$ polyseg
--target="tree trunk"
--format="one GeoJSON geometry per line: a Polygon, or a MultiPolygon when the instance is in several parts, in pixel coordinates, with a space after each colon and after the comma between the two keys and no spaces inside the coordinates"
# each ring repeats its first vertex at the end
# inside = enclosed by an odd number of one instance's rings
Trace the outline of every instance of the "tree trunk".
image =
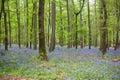
{"type": "MultiPolygon", "coordinates": [[[[0,9],[1,7],[0,12],[0,47],[1,45],[1,38],[2,30],[1,25],[1,21],[3,9],[3,5],[4,4],[0,5],[0,9]]],[[[1,1],[0,1],[1,3],[3,2],[1,1]]]]}
{"type": "Polygon", "coordinates": [[[20,49],[21,47],[21,41],[20,30],[21,32],[20,27],[20,12],[19,8],[20,10],[20,5],[19,0],[16,0],[16,10],[17,16],[18,28],[18,45],[20,49]]]}
{"type": "Polygon", "coordinates": [[[66,0],[67,8],[67,15],[68,27],[68,48],[70,48],[70,17],[69,8],[69,4],[68,0],[66,0]]]}
{"type": "Polygon", "coordinates": [[[102,56],[104,57],[106,51],[107,45],[107,25],[106,27],[107,21],[107,15],[106,4],[104,0],[100,0],[100,23],[101,21],[100,26],[101,34],[100,38],[101,38],[100,44],[101,44],[100,48],[102,52],[102,56]]]}
{"type": "MultiPolygon", "coordinates": [[[[32,36],[33,30],[33,26],[31,26],[30,27],[30,49],[32,49],[32,40],[33,42],[32,36]]],[[[32,25],[33,25],[33,17],[32,19],[32,25]]]]}
{"type": "Polygon", "coordinates": [[[60,46],[63,46],[63,24],[62,13],[63,13],[62,6],[62,2],[59,0],[60,8],[60,24],[61,22],[60,31],[61,31],[60,34],[61,34],[59,40],[60,46]]]}
{"type": "MultiPolygon", "coordinates": [[[[84,44],[83,40],[84,41],[83,39],[84,35],[82,27],[83,27],[83,25],[82,21],[83,23],[82,18],[82,11],[80,14],[80,26],[82,30],[81,32],[80,41],[81,48],[83,48],[83,42],[84,44]]],[[[81,4],[81,0],[80,3],[80,9],[82,7],[81,4]]]]}
{"type": "Polygon", "coordinates": [[[51,53],[55,48],[55,33],[56,21],[56,7],[55,0],[53,0],[52,3],[52,31],[51,42],[49,50],[51,53]]]}
{"type": "Polygon", "coordinates": [[[48,48],[50,44],[49,42],[50,40],[50,35],[49,37],[50,31],[50,27],[51,23],[50,25],[51,21],[50,23],[51,17],[51,9],[50,11],[51,7],[50,4],[50,0],[49,1],[49,11],[48,24],[48,48]]]}
{"type": "Polygon", "coordinates": [[[118,0],[115,0],[116,6],[116,16],[117,20],[116,31],[116,36],[115,49],[114,47],[115,51],[119,46],[120,45],[119,42],[119,28],[120,16],[120,11],[119,7],[120,7],[118,3],[118,0]]]}
{"type": "Polygon", "coordinates": [[[8,50],[8,32],[7,19],[5,9],[5,2],[6,1],[2,0],[3,11],[4,15],[4,20],[5,32],[5,50],[8,50]]]}
{"type": "Polygon", "coordinates": [[[78,33],[77,29],[78,31],[77,20],[77,15],[75,15],[76,20],[75,18],[76,29],[75,42],[75,46],[77,50],[78,47],[78,33]]]}
{"type": "Polygon", "coordinates": [[[34,36],[33,40],[34,38],[33,45],[33,49],[35,49],[36,51],[37,47],[37,4],[36,0],[34,0],[33,5],[33,36],[34,34],[33,38],[34,36]]]}
{"type": "Polygon", "coordinates": [[[1,31],[2,31],[1,24],[1,19],[0,21],[0,48],[1,46],[1,36],[2,32],[1,31]]]}
{"type": "Polygon", "coordinates": [[[91,29],[90,16],[90,9],[89,4],[89,0],[88,1],[88,22],[89,34],[89,49],[91,49],[91,45],[92,41],[91,36],[91,29]]]}
{"type": "Polygon", "coordinates": [[[95,17],[94,20],[95,32],[95,47],[97,47],[98,35],[98,31],[96,23],[97,25],[97,19],[96,6],[96,0],[95,0],[94,5],[94,13],[95,17]]]}
{"type": "Polygon", "coordinates": [[[28,0],[26,0],[26,39],[27,39],[26,43],[26,47],[28,47],[28,43],[29,39],[27,38],[29,38],[28,33],[29,21],[28,16],[29,18],[28,11],[28,0]]]}
{"type": "Polygon", "coordinates": [[[48,60],[48,59],[45,46],[45,41],[44,28],[44,8],[45,0],[39,0],[39,12],[38,16],[39,22],[39,58],[42,60],[48,60]]]}
{"type": "Polygon", "coordinates": [[[7,1],[8,9],[8,17],[9,29],[9,42],[10,48],[12,43],[11,42],[11,34],[12,36],[11,31],[12,33],[11,28],[11,23],[10,18],[11,20],[10,14],[10,10],[9,5],[10,7],[9,2],[10,1],[7,1]]]}

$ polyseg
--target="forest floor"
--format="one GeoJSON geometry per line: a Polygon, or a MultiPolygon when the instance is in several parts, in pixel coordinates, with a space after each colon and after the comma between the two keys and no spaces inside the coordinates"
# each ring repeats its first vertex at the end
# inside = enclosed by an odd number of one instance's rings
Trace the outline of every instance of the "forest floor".
{"type": "Polygon", "coordinates": [[[71,48],[69,49],[65,47],[61,47],[57,46],[55,50],[53,52],[49,53],[47,47],[48,58],[49,56],[49,62],[41,61],[38,59],[37,58],[38,54],[38,50],[35,50],[23,47],[20,49],[16,46],[18,45],[13,45],[11,49],[10,47],[8,51],[6,51],[4,50],[4,46],[1,46],[0,49],[0,80],[120,80],[120,60],[116,61],[115,59],[120,59],[120,49],[117,49],[115,52],[113,48],[108,49],[104,58],[101,58],[101,52],[98,48],[92,47],[92,49],[88,49],[88,47],[82,48],[84,49],[79,48],[76,50],[75,48],[71,48]]]}

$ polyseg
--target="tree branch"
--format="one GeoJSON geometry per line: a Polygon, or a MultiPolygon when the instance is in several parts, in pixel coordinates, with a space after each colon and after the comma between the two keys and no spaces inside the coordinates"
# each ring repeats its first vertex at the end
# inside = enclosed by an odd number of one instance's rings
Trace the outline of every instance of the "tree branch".
{"type": "Polygon", "coordinates": [[[77,17],[79,13],[80,14],[84,6],[85,0],[83,0],[83,3],[81,9],[80,8],[79,12],[74,12],[74,13],[77,17]]]}

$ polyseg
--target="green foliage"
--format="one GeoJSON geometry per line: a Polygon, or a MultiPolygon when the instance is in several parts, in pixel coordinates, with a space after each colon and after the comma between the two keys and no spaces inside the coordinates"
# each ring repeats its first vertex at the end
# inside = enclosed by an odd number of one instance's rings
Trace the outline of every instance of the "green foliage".
{"type": "MultiPolygon", "coordinates": [[[[77,24],[75,22],[75,17],[74,13],[79,11],[80,10],[80,6],[79,2],[83,2],[83,0],[74,0],[69,1],[70,18],[71,30],[72,31],[68,32],[67,13],[66,4],[66,0],[56,0],[56,43],[58,43],[62,33],[64,36],[63,40],[65,45],[66,43],[67,45],[68,41],[69,41],[68,36],[72,36],[74,35],[76,31],[75,26],[77,25],[78,27],[78,31],[77,29],[79,41],[81,36],[86,36],[85,39],[87,42],[84,44],[88,43],[88,20],[87,1],[85,1],[85,4],[82,11],[82,21],[80,21],[80,15],[78,15],[77,20],[77,24]],[[61,3],[62,11],[62,15],[60,12],[60,1],[61,3]],[[80,24],[82,23],[83,27],[82,29],[80,25],[80,24]],[[61,26],[63,29],[63,31],[61,31],[61,26]],[[62,18],[62,22],[61,20],[62,18]],[[82,32],[84,33],[81,33],[82,32]]],[[[19,7],[20,12],[20,16],[21,22],[20,20],[21,28],[21,43],[23,44],[27,42],[34,41],[30,37],[31,34],[33,34],[33,31],[31,32],[30,30],[32,27],[32,31],[33,30],[32,25],[32,17],[34,12],[33,11],[33,2],[32,0],[28,0],[28,15],[26,15],[26,1],[22,0],[20,0],[20,9],[19,7]],[[29,19],[28,24],[29,25],[26,25],[26,21],[27,17],[29,19]],[[28,30],[28,39],[26,39],[27,37],[27,28],[28,30]]],[[[90,2],[90,16],[91,28],[92,32],[91,33],[93,41],[94,41],[96,34],[98,37],[98,43],[100,43],[100,38],[99,40],[100,34],[100,24],[99,15],[100,17],[99,10],[99,2],[100,1],[96,0],[96,17],[95,14],[95,5],[93,0],[91,1],[90,2]]],[[[112,32],[116,30],[117,29],[115,29],[117,25],[116,18],[116,8],[115,1],[113,0],[105,0],[108,13],[107,20],[107,26],[108,32],[112,32]]],[[[16,1],[12,0],[9,0],[9,4],[10,5],[7,5],[7,1],[5,4],[6,6],[6,10],[8,10],[8,6],[11,8],[10,9],[10,15],[12,34],[12,40],[15,44],[16,43],[19,41],[17,40],[18,34],[17,20],[16,7],[16,1]]],[[[48,13],[49,9],[50,9],[50,18],[51,16],[51,9],[52,11],[51,5],[51,1],[53,0],[50,0],[50,8],[49,7],[49,0],[46,0],[45,3],[45,18],[44,22],[45,26],[45,35],[47,38],[48,34],[48,21],[49,15],[48,17],[49,11],[48,13]]],[[[3,19],[4,19],[2,16],[2,26],[3,26],[1,30],[1,39],[3,40],[5,36],[4,35],[4,23],[3,19]]],[[[115,38],[115,34],[113,35],[110,34],[112,33],[108,33],[108,38],[112,40],[115,38]]],[[[51,34],[51,22],[50,23],[50,30],[49,37],[51,34]]],[[[73,37],[72,38],[71,42],[73,42],[76,40],[73,37]]],[[[37,11],[38,9],[38,0],[36,0],[37,2],[37,11]]],[[[0,8],[1,10],[1,6],[0,4],[0,8]]],[[[36,13],[38,14],[38,10],[36,13]]],[[[48,41],[47,39],[46,37],[46,41],[48,41]]],[[[0,3],[1,5],[1,0],[0,3]]],[[[7,21],[8,23],[8,18],[7,21]]],[[[111,43],[113,43],[112,41],[111,43]]],[[[50,20],[51,21],[51,18],[50,20]]],[[[37,21],[38,23],[38,20],[37,21]]]]}

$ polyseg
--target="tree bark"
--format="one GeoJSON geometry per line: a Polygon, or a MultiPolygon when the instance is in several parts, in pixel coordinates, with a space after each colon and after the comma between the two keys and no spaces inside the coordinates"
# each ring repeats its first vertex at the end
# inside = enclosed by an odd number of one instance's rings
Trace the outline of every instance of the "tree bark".
{"type": "Polygon", "coordinates": [[[51,7],[50,4],[50,0],[49,1],[49,11],[48,24],[48,48],[50,44],[50,34],[49,36],[50,32],[50,27],[51,23],[50,25],[51,21],[50,23],[51,17],[51,9],[50,11],[51,7]]]}
{"type": "Polygon", "coordinates": [[[106,51],[107,45],[107,25],[106,27],[107,21],[107,15],[106,4],[104,0],[100,0],[100,27],[101,33],[100,37],[101,39],[100,44],[101,44],[100,48],[102,52],[102,56],[104,57],[106,51]]]}
{"type": "MultiPolygon", "coordinates": [[[[80,39],[80,43],[82,49],[83,47],[83,45],[84,41],[83,39],[84,35],[83,31],[82,27],[83,29],[83,24],[82,15],[82,11],[80,14],[80,24],[81,30],[82,28],[80,39]]],[[[80,9],[82,7],[81,2],[80,0],[79,4],[80,2],[80,9]]]]}
{"type": "Polygon", "coordinates": [[[26,0],[26,39],[27,39],[26,43],[26,47],[28,47],[28,43],[29,39],[27,38],[29,38],[28,33],[29,22],[28,15],[29,17],[28,10],[28,0],[26,0]]]}
{"type": "MultiPolygon", "coordinates": [[[[32,38],[33,33],[32,35],[33,31],[33,26],[31,26],[30,27],[30,49],[32,49],[32,44],[33,38],[32,40],[33,36],[32,38]]],[[[33,25],[33,16],[32,18],[32,25],[33,25]]]]}
{"type": "Polygon", "coordinates": [[[63,46],[63,24],[62,13],[63,13],[62,6],[62,2],[59,0],[60,8],[60,24],[61,22],[60,31],[61,31],[60,34],[61,34],[59,40],[60,46],[63,46]]]}
{"type": "Polygon", "coordinates": [[[5,0],[2,0],[3,11],[4,15],[4,20],[5,32],[5,39],[4,37],[5,41],[5,50],[8,50],[8,32],[7,19],[5,9],[5,0]]]}
{"type": "Polygon", "coordinates": [[[2,31],[1,24],[1,19],[0,21],[0,48],[1,46],[1,36],[2,32],[1,31],[2,31]]]}
{"type": "Polygon", "coordinates": [[[10,33],[12,32],[11,27],[11,22],[10,18],[11,20],[10,14],[10,10],[9,5],[10,7],[9,2],[10,1],[7,1],[8,9],[8,17],[9,29],[9,44],[11,48],[12,45],[11,40],[12,42],[11,37],[12,34],[10,33]]]}
{"type": "MultiPolygon", "coordinates": [[[[1,21],[3,9],[3,5],[4,4],[0,5],[0,47],[1,45],[1,38],[2,30],[1,25],[1,21]]],[[[0,1],[1,3],[3,2],[1,1],[0,1]]]]}
{"type": "Polygon", "coordinates": [[[33,36],[34,34],[33,39],[33,49],[35,49],[36,51],[37,47],[37,4],[36,0],[34,0],[33,5],[33,36]]]}
{"type": "Polygon", "coordinates": [[[70,15],[69,8],[69,4],[68,0],[66,0],[67,8],[67,19],[68,23],[67,21],[68,25],[68,48],[70,48],[70,15]]]}
{"type": "Polygon", "coordinates": [[[119,43],[119,28],[120,16],[120,11],[119,7],[120,7],[118,3],[118,0],[115,0],[116,5],[115,3],[116,7],[115,5],[116,9],[116,16],[117,20],[116,23],[117,21],[116,30],[116,39],[114,51],[115,50],[119,47],[120,44],[119,43]]]}
{"type": "Polygon", "coordinates": [[[20,9],[19,11],[20,5],[19,0],[16,0],[16,10],[17,16],[18,28],[18,45],[20,49],[21,47],[21,41],[20,30],[21,32],[20,28],[21,24],[20,26],[20,9]]]}
{"type": "Polygon", "coordinates": [[[78,47],[78,32],[77,19],[77,15],[75,16],[76,20],[75,18],[76,29],[75,40],[75,46],[77,50],[78,47]]]}
{"type": "Polygon", "coordinates": [[[38,17],[39,23],[38,21],[39,25],[39,58],[42,60],[46,60],[44,61],[48,60],[48,59],[45,46],[45,41],[44,28],[44,8],[45,0],[39,0],[39,12],[38,17]]]}
{"type": "Polygon", "coordinates": [[[56,7],[55,0],[53,0],[52,3],[52,31],[51,42],[49,50],[51,53],[55,48],[55,33],[56,21],[56,7]]]}
{"type": "Polygon", "coordinates": [[[97,19],[96,6],[96,0],[94,2],[94,13],[95,17],[94,20],[95,30],[96,28],[95,33],[95,47],[97,47],[98,37],[98,31],[96,23],[97,25],[97,19]]]}
{"type": "Polygon", "coordinates": [[[91,29],[90,16],[90,9],[89,4],[89,0],[88,1],[88,22],[89,34],[89,49],[91,49],[91,45],[92,41],[91,36],[91,29]]]}

